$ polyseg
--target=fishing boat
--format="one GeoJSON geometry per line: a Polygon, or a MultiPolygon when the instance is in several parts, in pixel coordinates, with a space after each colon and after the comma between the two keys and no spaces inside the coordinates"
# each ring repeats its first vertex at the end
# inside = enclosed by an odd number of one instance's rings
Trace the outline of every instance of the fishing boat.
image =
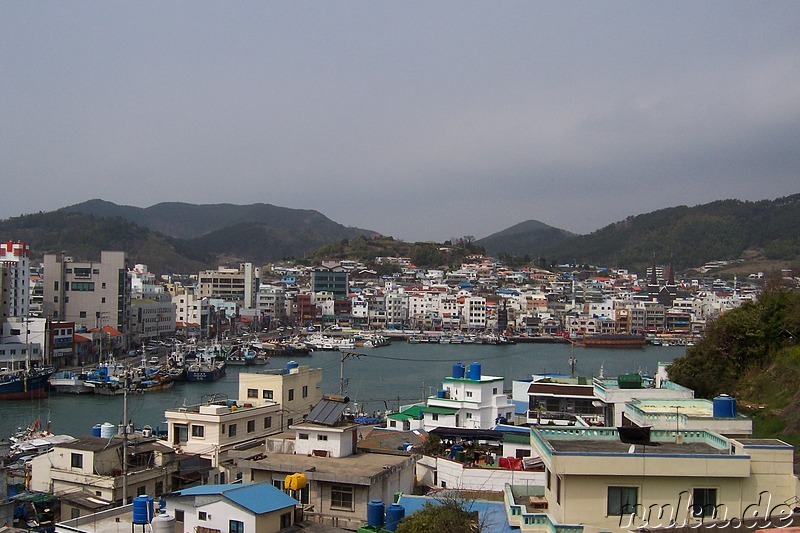
{"type": "Polygon", "coordinates": [[[215,382],[225,375],[227,362],[225,361],[218,361],[213,354],[198,353],[196,359],[186,367],[186,381],[193,382],[215,382]]]}
{"type": "Polygon", "coordinates": [[[7,372],[0,374],[0,400],[32,399],[47,398],[48,386],[48,380],[54,370],[50,368],[31,368],[31,369],[7,372]]]}
{"type": "Polygon", "coordinates": [[[646,338],[642,335],[620,334],[596,334],[584,336],[578,343],[584,347],[609,348],[641,348],[645,346],[646,342],[646,338]]]}
{"type": "Polygon", "coordinates": [[[81,371],[77,372],[66,370],[62,370],[51,375],[48,381],[51,388],[60,393],[78,394],[93,393],[93,388],[86,383],[90,378],[90,373],[81,371]]]}

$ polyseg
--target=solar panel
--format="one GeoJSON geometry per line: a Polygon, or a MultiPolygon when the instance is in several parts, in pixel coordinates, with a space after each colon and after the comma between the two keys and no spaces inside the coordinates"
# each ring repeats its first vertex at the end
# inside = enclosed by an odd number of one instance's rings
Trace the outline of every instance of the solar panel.
{"type": "Polygon", "coordinates": [[[322,399],[319,403],[315,405],[308,417],[308,421],[325,425],[332,426],[338,422],[347,405],[345,402],[326,400],[328,399],[322,399]]]}

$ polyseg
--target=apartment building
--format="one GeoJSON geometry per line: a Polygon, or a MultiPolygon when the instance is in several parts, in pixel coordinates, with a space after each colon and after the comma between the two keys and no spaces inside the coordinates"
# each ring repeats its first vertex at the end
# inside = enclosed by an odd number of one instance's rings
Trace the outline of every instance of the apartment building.
{"type": "MultiPolygon", "coordinates": [[[[709,521],[741,519],[756,510],[777,519],[790,515],[797,491],[797,480],[793,472],[793,447],[777,439],[732,439],[705,430],[655,430],[633,437],[614,428],[552,428],[543,426],[531,429],[531,444],[545,465],[546,481],[544,496],[546,512],[553,523],[561,525],[582,525],[584,529],[603,530],[671,527],[675,524],[692,527],[709,521]]],[[[526,522],[525,514],[513,509],[518,515],[518,524],[526,522]]]]}
{"type": "Polygon", "coordinates": [[[242,263],[236,268],[219,267],[218,269],[201,271],[198,277],[197,294],[198,298],[220,299],[226,301],[235,302],[238,306],[248,309],[255,309],[259,287],[260,269],[251,263],[242,263]]]}
{"type": "Polygon", "coordinates": [[[30,311],[30,300],[31,296],[30,281],[30,248],[25,242],[2,242],[0,246],[0,287],[2,297],[0,301],[0,319],[5,320],[11,317],[18,318],[28,318],[30,311]]]}
{"type": "Polygon", "coordinates": [[[106,325],[110,325],[127,336],[130,328],[130,306],[131,298],[130,281],[127,271],[127,259],[124,252],[116,251],[102,251],[100,261],[78,262],[64,254],[44,254],[44,276],[43,315],[52,320],[66,322],[74,322],[76,326],[85,329],[106,325]]]}

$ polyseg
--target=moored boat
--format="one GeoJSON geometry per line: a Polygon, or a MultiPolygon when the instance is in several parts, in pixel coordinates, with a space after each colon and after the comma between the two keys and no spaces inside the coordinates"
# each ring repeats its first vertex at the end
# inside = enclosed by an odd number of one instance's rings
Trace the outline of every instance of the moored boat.
{"type": "Polygon", "coordinates": [[[641,348],[645,346],[646,340],[645,336],[626,334],[597,334],[593,335],[586,335],[577,343],[584,347],[611,348],[641,348]]]}
{"type": "Polygon", "coordinates": [[[48,381],[51,388],[61,393],[77,394],[92,393],[94,388],[85,383],[90,379],[88,372],[77,372],[66,370],[62,370],[51,375],[48,381]]]}
{"type": "Polygon", "coordinates": [[[28,370],[13,371],[0,374],[0,400],[33,399],[46,398],[48,389],[48,379],[53,374],[53,369],[47,368],[32,368],[28,370]]]}

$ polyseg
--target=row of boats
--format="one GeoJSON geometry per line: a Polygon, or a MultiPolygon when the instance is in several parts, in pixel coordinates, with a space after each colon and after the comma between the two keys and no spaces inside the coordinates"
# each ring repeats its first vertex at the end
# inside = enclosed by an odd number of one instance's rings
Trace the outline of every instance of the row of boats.
{"type": "Polygon", "coordinates": [[[178,357],[174,353],[165,364],[149,365],[143,356],[141,365],[135,367],[118,362],[112,357],[94,368],[86,370],[63,370],[51,374],[47,382],[51,388],[59,392],[71,394],[93,393],[103,395],[118,395],[126,392],[137,393],[153,392],[169,389],[178,381],[197,382],[213,382],[225,375],[227,364],[224,356],[220,358],[218,353],[211,351],[189,352],[178,357]]]}
{"type": "Polygon", "coordinates": [[[468,334],[464,335],[456,334],[451,335],[447,334],[435,335],[424,334],[416,335],[412,335],[407,338],[407,342],[413,344],[427,343],[450,344],[473,344],[496,345],[504,345],[517,344],[514,340],[504,335],[491,333],[485,334],[468,334]]]}

